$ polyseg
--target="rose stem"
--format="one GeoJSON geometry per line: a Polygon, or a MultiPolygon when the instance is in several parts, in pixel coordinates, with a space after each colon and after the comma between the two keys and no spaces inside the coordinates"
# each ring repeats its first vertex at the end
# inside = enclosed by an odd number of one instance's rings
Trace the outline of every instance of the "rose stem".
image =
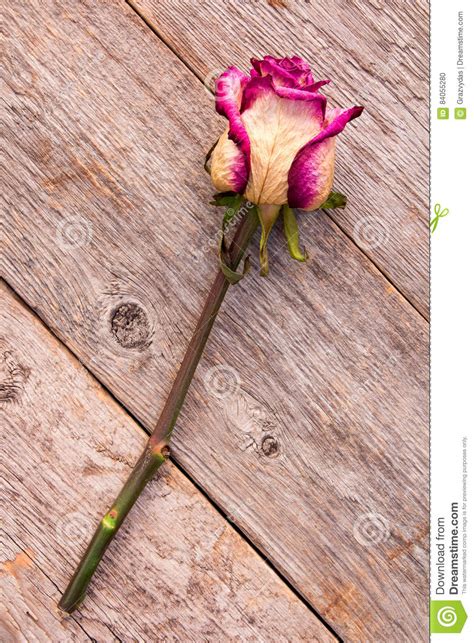
{"type": "MultiPolygon", "coordinates": [[[[168,443],[215,319],[230,284],[220,269],[210,290],[191,340],[155,428],[144,450],[125,484],[111,507],[102,519],[93,537],[58,605],[63,612],[71,613],[78,607],[85,595],[89,583],[106,550],[128,513],[146,485],[165,460],[168,450],[168,443]]],[[[243,218],[237,229],[229,251],[229,265],[235,271],[258,225],[258,217],[254,207],[243,218]]]]}

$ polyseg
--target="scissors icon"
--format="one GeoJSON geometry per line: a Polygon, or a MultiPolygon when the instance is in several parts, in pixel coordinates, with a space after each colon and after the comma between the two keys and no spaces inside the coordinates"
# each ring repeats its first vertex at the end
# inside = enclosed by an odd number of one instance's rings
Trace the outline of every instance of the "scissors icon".
{"type": "Polygon", "coordinates": [[[430,222],[430,225],[431,233],[434,233],[438,225],[439,219],[444,217],[448,215],[450,211],[446,208],[445,208],[441,210],[441,206],[438,202],[434,207],[434,211],[435,215],[430,222]]]}

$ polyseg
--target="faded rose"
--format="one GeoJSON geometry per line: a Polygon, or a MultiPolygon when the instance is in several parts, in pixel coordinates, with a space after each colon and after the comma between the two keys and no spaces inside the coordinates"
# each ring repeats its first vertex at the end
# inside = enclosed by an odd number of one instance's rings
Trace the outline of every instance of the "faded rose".
{"type": "Polygon", "coordinates": [[[211,158],[211,179],[220,192],[232,191],[244,195],[247,200],[259,206],[259,215],[268,234],[283,204],[304,210],[317,210],[328,198],[333,184],[335,157],[335,136],[341,132],[349,121],[359,116],[364,108],[356,106],[345,110],[336,109],[326,110],[326,97],[318,91],[330,80],[315,82],[308,64],[299,57],[277,59],[266,55],[263,60],[252,59],[253,68],[248,76],[235,67],[230,67],[216,80],[216,111],[228,119],[229,125],[218,141],[211,158]]]}

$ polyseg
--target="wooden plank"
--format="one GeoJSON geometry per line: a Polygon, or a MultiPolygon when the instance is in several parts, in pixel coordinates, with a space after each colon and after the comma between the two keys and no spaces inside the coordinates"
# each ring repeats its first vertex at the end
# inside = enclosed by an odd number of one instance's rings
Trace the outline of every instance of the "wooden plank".
{"type": "MultiPolygon", "coordinates": [[[[272,270],[267,281],[254,274],[231,292],[215,328],[175,433],[173,456],[342,635],[356,640],[379,639],[389,630],[416,637],[427,630],[427,324],[327,216],[307,216],[303,221],[303,234],[313,259],[305,266],[288,261],[281,232],[276,231],[270,247],[272,270]]],[[[152,428],[186,346],[216,268],[214,254],[207,249],[219,224],[219,213],[206,205],[212,190],[199,162],[222,126],[202,85],[124,3],[46,3],[9,16],[7,131],[10,156],[5,194],[9,215],[6,233],[6,271],[8,279],[52,329],[143,424],[152,428]]]]}
{"type": "Polygon", "coordinates": [[[278,640],[283,628],[296,640],[334,640],[333,636],[171,462],[150,485],[111,549],[84,605],[72,618],[61,618],[54,608],[80,553],[110,498],[120,487],[145,442],[145,434],[87,372],[30,312],[2,286],[0,292],[0,365],[2,377],[2,445],[5,507],[9,513],[1,517],[8,537],[2,539],[1,583],[5,613],[2,618],[1,641],[132,640],[214,640],[251,641],[278,640]]]}
{"type": "Polygon", "coordinates": [[[349,196],[347,209],[329,214],[388,277],[393,284],[427,317],[429,313],[428,298],[428,218],[429,125],[428,118],[429,72],[429,3],[424,0],[408,2],[381,2],[374,0],[328,0],[324,2],[289,0],[282,2],[242,2],[238,0],[216,0],[212,2],[196,2],[192,0],[132,0],[131,4],[142,14],[180,57],[185,60],[210,88],[214,75],[233,63],[247,70],[251,56],[299,54],[310,60],[318,78],[333,78],[333,84],[324,88],[332,104],[343,106],[362,104],[367,106],[363,116],[342,138],[338,149],[337,187],[349,196]]]}

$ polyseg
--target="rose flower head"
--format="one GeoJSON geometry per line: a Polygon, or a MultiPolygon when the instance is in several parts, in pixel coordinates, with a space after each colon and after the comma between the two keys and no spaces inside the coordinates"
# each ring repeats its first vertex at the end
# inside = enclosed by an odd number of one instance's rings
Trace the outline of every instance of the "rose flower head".
{"type": "MultiPolygon", "coordinates": [[[[334,175],[336,135],[342,132],[347,123],[360,115],[364,107],[355,106],[345,109],[326,109],[326,97],[318,90],[330,80],[315,81],[309,65],[300,57],[280,58],[265,56],[263,60],[251,59],[253,68],[248,76],[235,67],[230,67],[216,79],[216,111],[228,119],[228,126],[217,142],[210,161],[210,172],[213,183],[219,192],[234,192],[257,206],[262,228],[261,259],[263,273],[267,271],[266,243],[270,231],[283,205],[283,214],[291,218],[289,229],[297,226],[291,208],[309,211],[318,209],[326,203],[331,193],[334,175]]],[[[298,259],[303,260],[304,256],[300,253],[298,259]]]]}

